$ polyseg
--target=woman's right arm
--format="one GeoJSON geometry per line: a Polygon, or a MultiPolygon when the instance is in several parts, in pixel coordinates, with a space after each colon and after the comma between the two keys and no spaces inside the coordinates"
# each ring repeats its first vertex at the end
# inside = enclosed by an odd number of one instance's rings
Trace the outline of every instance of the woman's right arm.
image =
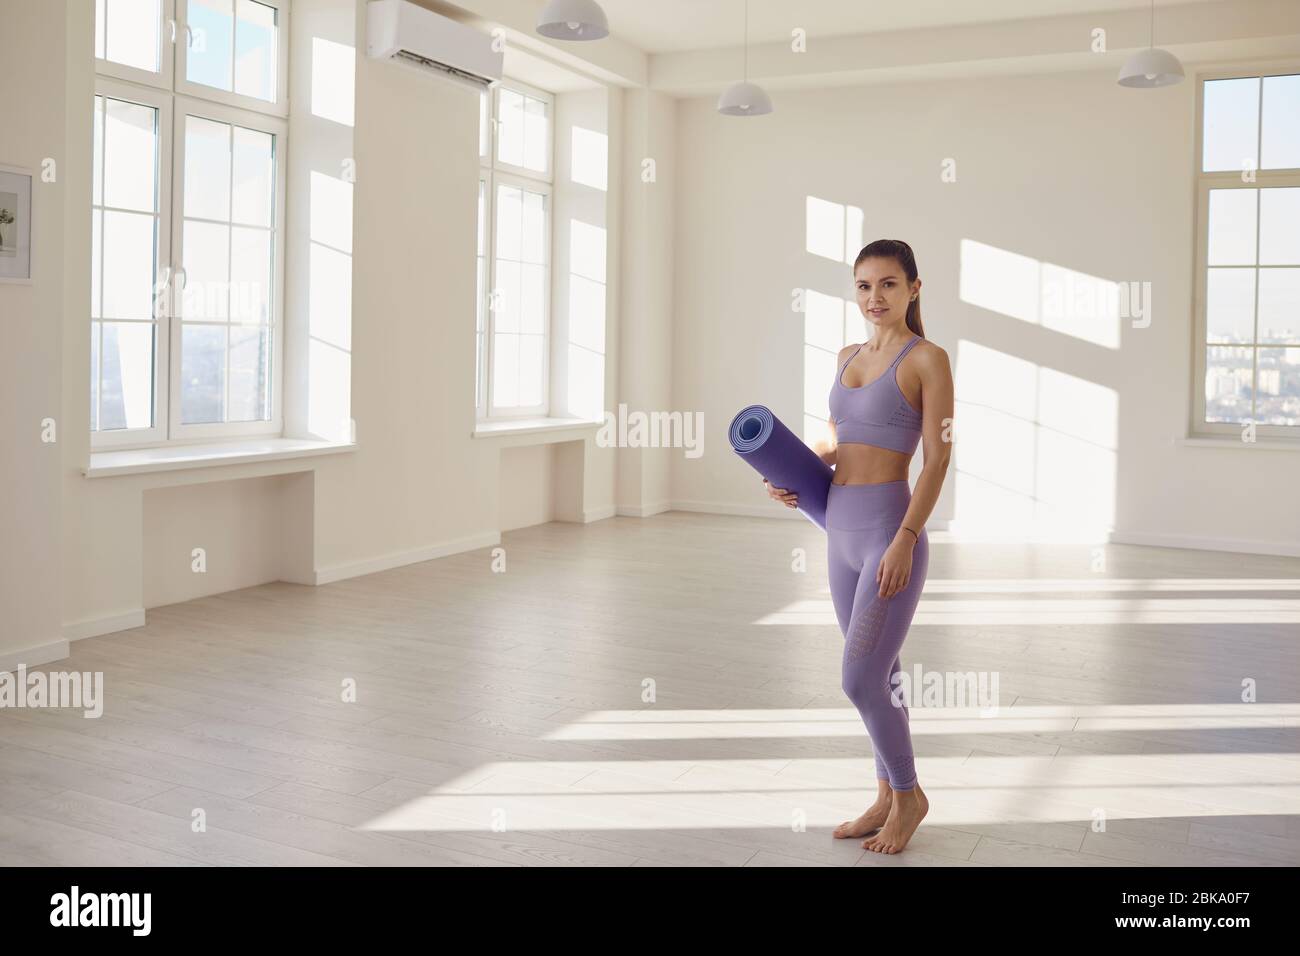
{"type": "MultiPolygon", "coordinates": [[[[825,462],[833,468],[837,462],[837,452],[838,446],[834,418],[828,419],[830,441],[815,441],[812,446],[815,453],[825,462]]],[[[785,489],[780,489],[770,485],[767,479],[762,479],[770,497],[787,505],[792,508],[797,507],[797,495],[785,489]]]]}

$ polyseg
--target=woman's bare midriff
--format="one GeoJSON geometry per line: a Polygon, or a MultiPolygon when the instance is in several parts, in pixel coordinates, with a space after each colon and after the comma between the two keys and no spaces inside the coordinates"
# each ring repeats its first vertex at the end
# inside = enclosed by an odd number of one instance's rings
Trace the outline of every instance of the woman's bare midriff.
{"type": "Polygon", "coordinates": [[[907,479],[909,474],[910,456],[892,450],[856,443],[841,443],[836,446],[836,464],[831,482],[838,485],[853,484],[874,484],[907,479]]]}

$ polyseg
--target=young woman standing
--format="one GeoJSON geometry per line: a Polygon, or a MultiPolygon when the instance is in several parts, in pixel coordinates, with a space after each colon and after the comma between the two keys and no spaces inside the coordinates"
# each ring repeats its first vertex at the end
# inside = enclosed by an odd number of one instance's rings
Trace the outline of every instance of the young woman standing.
{"type": "MultiPolygon", "coordinates": [[[[868,342],[840,351],[837,376],[830,394],[830,443],[814,448],[834,469],[826,513],[830,587],[835,611],[845,639],[841,686],[861,715],[874,747],[877,782],[876,800],[860,817],[836,827],[836,838],[866,837],[863,848],[894,854],[905,847],[930,806],[916,776],[906,705],[891,681],[900,668],[899,654],[924,585],[929,562],[929,540],[924,526],[937,501],[950,460],[953,384],[947,352],[925,339],[919,304],[920,282],[912,249],[900,240],[878,240],[861,249],[853,268],[857,304],[873,330],[868,342]],[[919,442],[924,450],[924,463],[914,492],[908,488],[909,465],[919,442]]],[[[770,496],[796,508],[797,496],[769,485],[770,496]]]]}

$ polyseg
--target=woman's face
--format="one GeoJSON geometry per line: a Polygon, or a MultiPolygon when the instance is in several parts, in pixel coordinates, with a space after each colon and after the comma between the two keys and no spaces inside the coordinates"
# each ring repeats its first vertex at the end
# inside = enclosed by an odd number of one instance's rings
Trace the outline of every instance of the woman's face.
{"type": "Polygon", "coordinates": [[[912,295],[918,293],[920,288],[920,279],[909,285],[900,263],[895,258],[867,258],[857,265],[854,275],[857,302],[864,317],[873,324],[879,326],[905,322],[908,306],[912,295]]]}

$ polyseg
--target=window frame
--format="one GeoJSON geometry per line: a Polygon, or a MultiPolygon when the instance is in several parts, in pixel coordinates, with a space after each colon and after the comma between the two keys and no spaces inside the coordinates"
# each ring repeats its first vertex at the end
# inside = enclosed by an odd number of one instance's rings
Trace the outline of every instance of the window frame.
{"type": "MultiPolygon", "coordinates": [[[[159,69],[157,73],[124,64],[94,55],[93,68],[96,76],[123,80],[168,92],[172,92],[175,65],[172,53],[178,28],[175,18],[175,0],[159,0],[159,38],[158,55],[159,69]]],[[[109,0],[95,0],[95,9],[92,15],[97,18],[101,1],[107,10],[109,0]]]]}
{"type": "MultiPolygon", "coordinates": [[[[181,346],[184,320],[175,306],[184,296],[183,286],[174,290],[168,300],[171,305],[167,317],[171,338],[178,346],[171,350],[168,381],[169,407],[176,412],[171,417],[169,439],[180,442],[218,438],[278,436],[283,430],[282,398],[284,305],[285,217],[287,159],[285,146],[288,123],[274,116],[257,115],[223,104],[177,95],[173,118],[173,138],[181,147],[173,150],[172,186],[177,203],[172,222],[172,275],[184,275],[183,262],[185,141],[185,117],[194,116],[274,135],[275,196],[271,231],[273,235],[271,350],[268,384],[270,395],[270,418],[265,421],[184,424],[181,417],[181,346]]],[[[234,323],[227,316],[226,326],[260,327],[252,323],[234,323]]],[[[229,348],[227,344],[227,371],[224,387],[229,390],[229,348]]],[[[201,321],[195,324],[222,324],[201,321]]]]}
{"type": "MultiPolygon", "coordinates": [[[[164,444],[168,435],[170,407],[164,396],[163,384],[167,382],[170,327],[161,302],[165,301],[165,290],[171,289],[171,168],[172,95],[164,91],[132,84],[110,77],[96,76],[92,104],[96,96],[136,103],[158,110],[156,164],[157,198],[157,228],[154,253],[153,324],[155,329],[152,398],[152,426],[146,429],[91,429],[92,450],[164,444]]],[[[102,294],[104,245],[101,232],[99,275],[101,286],[101,317],[90,316],[91,334],[95,334],[95,322],[100,323],[100,338],[96,402],[102,403],[103,365],[102,323],[120,320],[102,317],[102,294]]],[[[101,192],[101,202],[95,206],[92,187],[91,216],[105,208],[101,192]]]]}
{"type": "MultiPolygon", "coordinates": [[[[486,398],[488,418],[495,420],[538,417],[546,415],[549,409],[552,277],[552,242],[554,217],[552,185],[496,169],[492,181],[492,209],[495,214],[497,186],[504,185],[543,195],[544,239],[545,254],[542,305],[542,368],[539,403],[531,406],[495,406],[490,387],[486,398]]],[[[490,301],[492,292],[496,289],[496,236],[494,223],[491,233],[492,244],[489,249],[487,293],[490,301]]],[[[487,316],[488,352],[490,362],[495,358],[495,313],[489,309],[487,316]]]]}
{"type": "Polygon", "coordinates": [[[488,347],[491,337],[490,312],[489,303],[492,292],[492,251],[491,247],[492,233],[491,227],[493,212],[493,183],[490,169],[481,167],[478,181],[482,196],[482,224],[476,242],[481,244],[483,264],[483,288],[480,295],[477,285],[477,260],[479,256],[476,244],[476,319],[475,323],[476,351],[475,399],[476,417],[482,419],[486,417],[486,406],[488,391],[487,373],[488,347]],[[477,341],[481,334],[482,342],[477,341]]]}
{"type": "Polygon", "coordinates": [[[485,185],[483,243],[485,263],[484,293],[476,309],[476,339],[477,335],[477,309],[482,309],[484,342],[479,354],[479,365],[476,375],[476,420],[480,422],[534,418],[549,414],[550,406],[554,237],[555,98],[552,94],[511,78],[504,78],[483,93],[488,102],[486,136],[480,131],[479,182],[485,185]],[[538,193],[544,196],[544,269],[541,394],[541,403],[531,406],[496,406],[493,400],[495,345],[495,310],[491,307],[496,286],[496,193],[499,182],[538,193]],[[522,94],[545,102],[548,137],[545,171],[540,172],[497,160],[500,94],[503,89],[522,94]]]}
{"type": "MultiPolygon", "coordinates": [[[[160,0],[159,69],[158,74],[93,56],[94,96],[106,96],[159,109],[157,168],[159,225],[155,243],[153,419],[151,428],[90,429],[90,451],[141,449],[224,440],[272,437],[283,435],[284,357],[287,163],[288,141],[288,61],[291,0],[256,0],[277,10],[277,100],[274,104],[184,81],[183,47],[185,0],[160,0]],[[198,115],[275,135],[275,192],[271,354],[269,371],[270,417],[265,421],[180,424],[180,317],[175,306],[184,289],[175,282],[180,266],[183,225],[184,115],[198,115]]],[[[102,402],[102,347],[99,362],[96,402],[102,402]]],[[[112,321],[88,315],[93,335],[95,322],[112,321]]],[[[91,215],[97,213],[92,194],[91,215]]]]}
{"type": "Polygon", "coordinates": [[[506,78],[493,85],[491,91],[492,103],[489,115],[491,132],[488,157],[493,169],[518,176],[552,183],[554,178],[555,116],[555,98],[553,94],[516,80],[506,78]],[[500,100],[502,91],[513,92],[545,103],[548,135],[545,170],[537,171],[500,160],[497,156],[499,141],[497,133],[501,106],[500,100]]]}
{"type": "MultiPolygon", "coordinates": [[[[1193,164],[1194,208],[1193,227],[1194,231],[1193,288],[1194,319],[1192,394],[1189,437],[1240,440],[1245,422],[1206,422],[1206,395],[1207,349],[1215,345],[1208,342],[1208,283],[1209,197],[1212,190],[1249,189],[1260,193],[1263,189],[1300,187],[1300,167],[1267,170],[1258,167],[1263,157],[1258,154],[1263,135],[1263,82],[1266,77],[1300,75],[1300,59],[1250,68],[1205,70],[1195,73],[1195,131],[1193,164]],[[1204,172],[1202,168],[1204,162],[1205,102],[1205,84],[1209,81],[1258,78],[1260,82],[1259,119],[1257,126],[1257,168],[1253,170],[1255,182],[1243,182],[1242,169],[1204,172]]],[[[1300,427],[1256,422],[1252,406],[1252,421],[1256,438],[1295,443],[1300,448],[1300,427]]],[[[1252,353],[1252,387],[1255,403],[1258,399],[1259,353],[1260,348],[1292,348],[1300,350],[1300,345],[1261,344],[1256,340],[1247,346],[1224,343],[1224,347],[1248,347],[1252,353]]],[[[1256,288],[1255,311],[1255,336],[1258,332],[1258,277],[1261,269],[1296,268],[1300,265],[1262,265],[1258,262],[1260,216],[1256,213],[1256,263],[1238,268],[1254,269],[1256,288]]]]}
{"type": "MultiPolygon", "coordinates": [[[[277,13],[277,57],[276,98],[272,103],[243,94],[226,91],[187,79],[190,28],[188,24],[188,0],[167,0],[175,3],[175,76],[174,91],[176,95],[214,102],[244,110],[286,118],[289,114],[288,89],[288,73],[290,0],[254,0],[262,5],[274,8],[277,13]],[[187,42],[179,42],[183,36],[187,42]]],[[[232,9],[237,12],[237,0],[232,0],[232,9]]]]}

